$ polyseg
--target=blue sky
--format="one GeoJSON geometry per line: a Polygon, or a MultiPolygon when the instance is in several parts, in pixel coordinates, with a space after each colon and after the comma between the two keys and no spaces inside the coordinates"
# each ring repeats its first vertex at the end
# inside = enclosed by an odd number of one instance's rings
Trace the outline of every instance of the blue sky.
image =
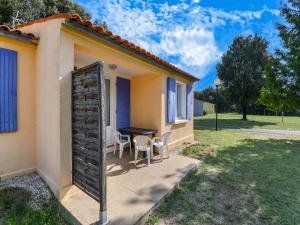
{"type": "Polygon", "coordinates": [[[159,56],[167,61],[200,78],[201,80],[195,84],[195,89],[200,90],[212,85],[216,77],[216,65],[220,60],[221,56],[225,52],[235,36],[240,35],[258,34],[264,37],[270,42],[269,47],[269,51],[273,51],[275,48],[280,46],[280,40],[275,26],[277,22],[282,22],[283,20],[279,14],[280,0],[168,0],[155,0],[151,1],[137,0],[133,1],[125,0],[75,0],[80,4],[91,14],[94,20],[106,21],[111,31],[125,38],[159,56]]]}

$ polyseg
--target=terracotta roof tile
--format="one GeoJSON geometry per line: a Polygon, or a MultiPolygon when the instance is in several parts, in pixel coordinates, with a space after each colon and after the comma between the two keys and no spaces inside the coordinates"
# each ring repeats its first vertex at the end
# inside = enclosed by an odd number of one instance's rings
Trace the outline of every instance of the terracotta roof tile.
{"type": "Polygon", "coordinates": [[[131,49],[138,53],[143,55],[149,59],[154,61],[164,66],[168,67],[172,70],[177,72],[186,77],[194,81],[200,80],[198,78],[190,74],[171,64],[156,56],[142,48],[138,46],[137,46],[125,39],[124,39],[117,35],[115,35],[110,31],[104,31],[102,27],[101,26],[93,25],[91,21],[83,20],[80,16],[76,14],[67,13],[63,13],[61,14],[56,14],[48,17],[35,20],[25,24],[23,24],[17,27],[19,28],[33,24],[43,22],[54,19],[63,18],[67,20],[73,21],[88,28],[89,30],[94,31],[126,47],[131,49]]]}
{"type": "Polygon", "coordinates": [[[102,33],[103,33],[104,30],[103,29],[101,26],[98,26],[96,30],[97,32],[102,33]]]}
{"type": "Polygon", "coordinates": [[[37,23],[45,22],[49,20],[58,19],[65,19],[70,20],[68,19],[76,20],[77,18],[77,22],[79,22],[83,21],[80,17],[80,16],[76,14],[66,13],[59,13],[61,14],[57,14],[47,17],[34,20],[27,23],[22,24],[17,26],[17,28],[21,28],[27,26],[37,23]]]}
{"type": "Polygon", "coordinates": [[[16,29],[12,29],[9,27],[5,25],[0,25],[0,30],[2,30],[13,34],[18,35],[22,37],[25,37],[31,39],[33,41],[37,41],[38,39],[39,38],[35,37],[35,35],[31,33],[25,33],[20,30],[16,29]]]}

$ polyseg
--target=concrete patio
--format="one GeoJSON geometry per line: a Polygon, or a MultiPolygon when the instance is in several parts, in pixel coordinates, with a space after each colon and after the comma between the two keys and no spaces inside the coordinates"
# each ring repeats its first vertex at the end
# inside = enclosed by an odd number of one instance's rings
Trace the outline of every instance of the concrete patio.
{"type": "MultiPolygon", "coordinates": [[[[146,160],[140,160],[136,168],[134,162],[125,150],[123,159],[119,159],[111,153],[107,155],[107,195],[109,223],[115,225],[119,224],[126,225],[139,224],[145,221],[147,215],[188,173],[190,171],[198,165],[199,161],[194,159],[183,156],[175,152],[170,153],[170,158],[160,162],[158,156],[155,156],[150,168],[146,166],[146,160]]],[[[79,223],[86,225],[95,223],[99,216],[99,204],[94,200],[75,186],[72,186],[60,203],[77,219],[79,223]]]]}

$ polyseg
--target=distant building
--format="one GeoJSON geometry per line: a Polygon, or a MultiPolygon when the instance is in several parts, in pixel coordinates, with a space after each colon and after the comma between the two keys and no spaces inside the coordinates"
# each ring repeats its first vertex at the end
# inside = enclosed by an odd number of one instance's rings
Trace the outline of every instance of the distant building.
{"type": "Polygon", "coordinates": [[[194,114],[195,118],[197,116],[202,116],[206,114],[216,113],[215,112],[215,106],[214,104],[203,101],[202,100],[194,99],[194,114]]]}

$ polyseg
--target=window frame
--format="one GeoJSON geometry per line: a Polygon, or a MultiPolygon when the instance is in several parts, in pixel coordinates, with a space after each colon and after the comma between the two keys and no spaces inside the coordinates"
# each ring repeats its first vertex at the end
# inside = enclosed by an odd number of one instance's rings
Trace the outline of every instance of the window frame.
{"type": "Polygon", "coordinates": [[[187,120],[187,107],[186,94],[186,84],[182,82],[176,80],[176,102],[175,113],[176,111],[175,118],[175,123],[178,122],[187,120]],[[177,92],[178,86],[182,87],[181,88],[181,115],[178,115],[177,107],[178,105],[178,90],[177,92]]]}

